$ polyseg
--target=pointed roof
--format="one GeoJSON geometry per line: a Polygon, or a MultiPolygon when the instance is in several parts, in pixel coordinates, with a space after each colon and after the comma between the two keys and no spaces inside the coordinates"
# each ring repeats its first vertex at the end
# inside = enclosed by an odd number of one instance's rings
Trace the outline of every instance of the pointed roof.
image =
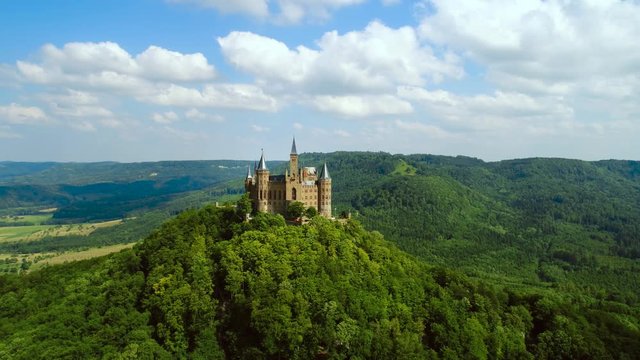
{"type": "Polygon", "coordinates": [[[247,167],[247,174],[246,179],[252,179],[252,177],[251,168],[249,164],[247,167]]]}
{"type": "Polygon", "coordinates": [[[326,162],[325,162],[321,173],[320,175],[320,179],[330,179],[330,177],[327,166],[326,162]]]}
{"type": "Polygon", "coordinates": [[[262,152],[261,156],[257,170],[268,170],[268,167],[267,169],[264,153],[263,149],[262,152]]]}
{"type": "Polygon", "coordinates": [[[292,154],[293,156],[293,154],[297,155],[297,151],[296,146],[295,137],[293,137],[293,141],[290,154],[292,154]]]}

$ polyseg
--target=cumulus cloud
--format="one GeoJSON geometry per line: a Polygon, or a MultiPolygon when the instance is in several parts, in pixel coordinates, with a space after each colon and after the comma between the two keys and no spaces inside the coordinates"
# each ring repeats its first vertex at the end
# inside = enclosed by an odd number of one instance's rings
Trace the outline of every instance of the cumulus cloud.
{"type": "MultiPolygon", "coordinates": [[[[50,44],[43,46],[37,62],[17,61],[16,70],[23,82],[62,87],[65,92],[60,95],[46,95],[45,99],[51,107],[55,115],[66,117],[113,117],[113,113],[99,104],[98,97],[107,94],[113,97],[123,96],[142,102],[165,106],[196,107],[215,107],[264,111],[275,111],[278,107],[277,100],[263,91],[259,86],[251,84],[223,84],[210,82],[216,75],[213,67],[201,53],[183,54],[151,45],[143,52],[135,56],[130,54],[114,42],[90,43],[69,43],[60,48],[50,44]]],[[[221,117],[205,116],[202,120],[221,121],[221,117]]]]}
{"type": "Polygon", "coordinates": [[[547,125],[562,121],[572,120],[574,115],[573,109],[563,103],[562,99],[551,97],[536,98],[520,93],[496,91],[493,95],[484,95],[464,96],[441,90],[430,91],[423,88],[409,87],[402,87],[397,90],[400,97],[420,104],[436,119],[443,121],[456,128],[466,130],[497,130],[506,128],[547,125]]]}
{"type": "Polygon", "coordinates": [[[331,12],[344,7],[356,5],[364,2],[367,0],[278,0],[272,2],[272,9],[270,9],[268,0],[236,0],[232,1],[226,0],[166,0],[172,3],[183,3],[192,4],[206,8],[212,8],[222,13],[238,13],[256,17],[260,19],[269,19],[276,23],[285,24],[294,24],[299,23],[308,18],[313,21],[323,21],[330,17],[331,12]]]}
{"type": "Polygon", "coordinates": [[[324,95],[315,97],[312,103],[317,109],[322,111],[350,117],[365,117],[377,115],[390,115],[407,114],[413,112],[413,107],[409,102],[402,100],[390,95],[369,95],[357,96],[353,95],[339,96],[334,96],[324,95]]]}
{"type": "Polygon", "coordinates": [[[202,90],[172,84],[154,93],[143,97],[142,100],[159,105],[189,107],[215,107],[245,109],[260,111],[276,111],[278,108],[278,101],[273,97],[264,93],[260,87],[248,84],[213,84],[204,86],[202,90]]]}
{"type": "Polygon", "coordinates": [[[74,42],[65,44],[61,49],[49,43],[43,46],[40,53],[41,63],[18,61],[17,66],[20,74],[28,80],[37,83],[53,84],[58,83],[82,83],[89,82],[96,86],[113,87],[118,84],[124,84],[139,83],[144,80],[189,81],[206,81],[215,77],[214,68],[201,53],[183,54],[155,46],[151,46],[141,53],[134,57],[116,43],[110,42],[74,42]]]}
{"type": "Polygon", "coordinates": [[[210,65],[202,53],[186,54],[182,54],[178,52],[168,50],[155,46],[151,46],[142,53],[136,56],[136,63],[139,67],[142,75],[147,78],[163,80],[178,81],[196,81],[209,80],[215,77],[214,65],[210,65]]]}
{"type": "Polygon", "coordinates": [[[374,20],[363,31],[353,31],[342,35],[334,31],[325,33],[317,43],[318,49],[311,49],[301,45],[293,49],[278,40],[248,32],[233,32],[226,36],[218,38],[218,42],[226,59],[240,70],[255,75],[259,82],[267,83],[288,90],[292,85],[305,92],[320,93],[387,91],[399,84],[408,85],[424,85],[427,81],[438,82],[445,78],[461,78],[464,73],[456,56],[450,53],[438,57],[427,44],[420,42],[415,30],[411,27],[391,28],[374,20]]]}
{"type": "Polygon", "coordinates": [[[637,2],[611,0],[578,2],[525,0],[519,1],[497,0],[489,1],[433,0],[428,2],[435,10],[422,21],[419,32],[424,39],[453,49],[486,66],[488,70],[490,79],[504,88],[525,91],[560,94],[577,94],[593,91],[593,83],[600,83],[599,94],[616,93],[621,82],[626,91],[640,89],[640,78],[631,75],[640,73],[640,44],[637,40],[637,35],[640,31],[640,6],[637,2]]]}
{"type": "Polygon", "coordinates": [[[223,13],[241,13],[261,18],[267,17],[269,13],[268,2],[267,0],[236,0],[232,1],[226,0],[166,0],[171,3],[181,3],[192,4],[206,8],[212,8],[223,13]]]}
{"type": "Polygon", "coordinates": [[[26,125],[35,124],[39,124],[47,122],[48,118],[43,110],[34,106],[23,106],[12,102],[10,105],[0,106],[0,121],[10,124],[26,125]]]}
{"type": "Polygon", "coordinates": [[[311,20],[318,20],[322,21],[329,18],[331,12],[343,7],[356,5],[364,2],[366,0],[278,0],[279,13],[276,14],[275,21],[280,23],[291,24],[299,23],[306,18],[311,18],[311,20]]]}
{"type": "Polygon", "coordinates": [[[169,112],[159,113],[154,113],[151,117],[152,120],[157,123],[162,124],[169,124],[178,121],[179,119],[178,115],[175,112],[171,111],[167,111],[169,112]]]}

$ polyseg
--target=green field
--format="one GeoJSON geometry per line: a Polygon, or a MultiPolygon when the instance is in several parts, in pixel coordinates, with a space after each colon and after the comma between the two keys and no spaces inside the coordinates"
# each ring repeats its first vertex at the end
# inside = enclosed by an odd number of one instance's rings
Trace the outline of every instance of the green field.
{"type": "Polygon", "coordinates": [[[109,227],[121,224],[123,220],[114,220],[97,223],[88,223],[65,225],[38,225],[22,226],[0,227],[0,243],[6,242],[29,241],[35,241],[40,240],[46,237],[58,237],[72,235],[77,235],[86,236],[98,229],[109,227]]]}
{"type": "Polygon", "coordinates": [[[35,240],[37,239],[34,234],[43,232],[52,227],[51,225],[33,225],[29,226],[22,226],[4,227],[0,227],[0,243],[5,242],[9,242],[31,240],[35,240]]]}
{"type": "Polygon", "coordinates": [[[42,213],[44,214],[32,215],[26,215],[4,216],[0,217],[0,227],[8,226],[33,225],[40,225],[50,220],[54,216],[50,213],[42,213]]]}

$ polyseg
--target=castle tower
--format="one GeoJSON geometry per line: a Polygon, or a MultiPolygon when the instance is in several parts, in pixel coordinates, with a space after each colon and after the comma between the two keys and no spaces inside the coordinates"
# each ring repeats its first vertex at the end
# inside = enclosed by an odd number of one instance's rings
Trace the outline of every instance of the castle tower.
{"type": "Polygon", "coordinates": [[[298,157],[295,140],[294,136],[291,149],[290,156],[290,166],[289,173],[292,178],[295,179],[298,174],[298,157]]]}
{"type": "Polygon", "coordinates": [[[321,173],[318,182],[318,212],[323,216],[327,218],[332,218],[331,209],[331,195],[332,191],[331,186],[331,179],[328,170],[326,162],[325,162],[321,173]]]}
{"type": "Polygon", "coordinates": [[[256,198],[257,204],[256,209],[257,211],[266,212],[268,209],[267,205],[267,201],[269,190],[269,175],[270,173],[266,165],[265,157],[263,151],[258,165],[256,169],[256,182],[255,180],[256,198]]]}
{"type": "Polygon", "coordinates": [[[248,164],[247,169],[247,173],[244,184],[245,186],[245,191],[250,194],[250,198],[251,197],[253,184],[253,177],[252,175],[250,166],[248,164]]]}

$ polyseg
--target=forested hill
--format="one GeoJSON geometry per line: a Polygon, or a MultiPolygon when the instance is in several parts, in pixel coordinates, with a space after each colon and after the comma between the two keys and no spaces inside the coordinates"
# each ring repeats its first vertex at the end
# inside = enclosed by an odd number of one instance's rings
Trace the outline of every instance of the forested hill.
{"type": "Polygon", "coordinates": [[[24,275],[0,276],[0,358],[24,359],[41,358],[125,358],[332,359],[515,358],[519,359],[602,358],[637,358],[640,353],[639,309],[609,299],[589,300],[554,294],[502,289],[471,281],[459,273],[423,263],[389,245],[378,232],[367,232],[355,221],[342,224],[317,217],[307,226],[286,226],[283,217],[263,214],[244,224],[233,208],[210,208],[182,213],[133,249],[109,257],[49,268],[24,275]]]}
{"type": "Polygon", "coordinates": [[[305,163],[317,164],[327,160],[333,180],[333,197],[337,212],[350,211],[368,228],[378,230],[401,248],[430,262],[457,268],[477,277],[490,278],[499,284],[546,286],[578,287],[593,297],[605,294],[637,303],[640,284],[640,162],[615,160],[590,162],[576,160],[540,158],[487,162],[472,158],[428,155],[394,155],[383,153],[338,152],[330,154],[304,154],[301,158],[305,163]]]}

